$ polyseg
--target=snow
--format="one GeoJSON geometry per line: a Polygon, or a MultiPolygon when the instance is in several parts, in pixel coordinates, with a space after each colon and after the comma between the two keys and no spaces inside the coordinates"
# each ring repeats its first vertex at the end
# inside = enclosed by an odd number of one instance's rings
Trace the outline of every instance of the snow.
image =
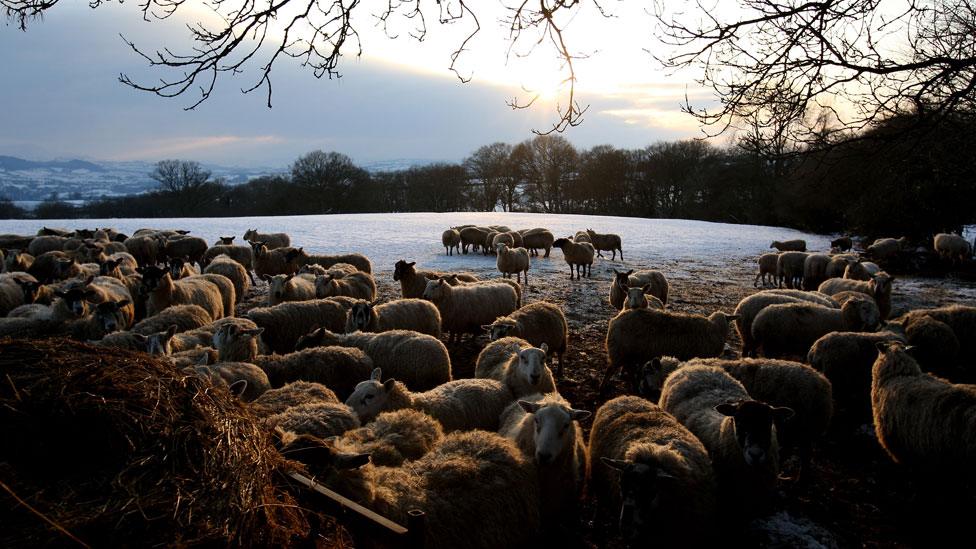
{"type": "MultiPolygon", "coordinates": [[[[830,237],[782,228],[685,220],[489,212],[459,212],[455,213],[401,213],[235,218],[104,219],[86,220],[0,220],[0,233],[33,234],[42,227],[113,227],[127,234],[144,227],[188,229],[212,243],[220,236],[236,235],[238,244],[245,230],[255,228],[262,232],[284,232],[290,234],[294,246],[303,246],[309,253],[334,253],[355,251],[367,254],[381,272],[391,270],[398,259],[406,259],[428,268],[448,270],[494,269],[494,258],[478,254],[459,257],[445,257],[440,234],[450,226],[466,224],[489,225],[506,225],[514,229],[546,227],[558,238],[589,228],[599,232],[612,232],[621,235],[626,261],[613,263],[607,261],[594,266],[594,273],[603,266],[621,268],[670,268],[677,277],[692,276],[695,271],[712,267],[727,267],[730,260],[754,262],[759,254],[768,251],[772,240],[806,239],[810,250],[828,250],[830,237]]],[[[532,268],[547,271],[568,270],[559,250],[554,250],[550,261],[538,261],[532,268]]]]}

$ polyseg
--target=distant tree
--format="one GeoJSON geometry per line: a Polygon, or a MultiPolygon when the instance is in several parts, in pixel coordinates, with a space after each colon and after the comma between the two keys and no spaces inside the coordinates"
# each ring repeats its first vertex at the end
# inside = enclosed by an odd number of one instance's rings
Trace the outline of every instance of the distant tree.
{"type": "Polygon", "coordinates": [[[529,197],[536,207],[547,213],[559,213],[565,211],[566,200],[565,191],[577,174],[578,164],[578,153],[571,143],[560,135],[539,135],[525,143],[518,156],[519,172],[527,180],[529,197]]]}
{"type": "Polygon", "coordinates": [[[628,174],[631,168],[630,159],[626,151],[617,149],[610,145],[601,145],[579,154],[579,175],[571,190],[571,196],[577,204],[575,209],[582,213],[612,212],[625,213],[626,189],[628,174]]]}
{"type": "MultiPolygon", "coordinates": [[[[350,202],[354,186],[366,183],[369,179],[369,173],[356,166],[348,156],[340,153],[317,150],[309,153],[296,160],[291,169],[292,182],[305,191],[304,199],[313,205],[313,213],[335,213],[348,210],[353,206],[350,202]]],[[[364,204],[357,204],[356,207],[363,208],[364,204]]]]}
{"type": "Polygon", "coordinates": [[[425,166],[409,168],[404,175],[404,182],[406,189],[406,198],[409,210],[414,211],[432,211],[436,212],[461,211],[465,209],[465,202],[464,197],[467,184],[467,173],[464,167],[458,164],[437,163],[425,166]]]}
{"type": "Polygon", "coordinates": [[[70,219],[79,218],[82,210],[69,203],[56,200],[45,200],[36,206],[32,213],[35,219],[70,219]]]}
{"type": "Polygon", "coordinates": [[[667,217],[690,218],[700,215],[699,206],[707,202],[707,196],[709,171],[719,159],[719,151],[707,142],[696,140],[657,143],[649,149],[648,167],[656,181],[657,192],[657,204],[660,208],[660,212],[667,217]]]}
{"type": "Polygon", "coordinates": [[[510,160],[513,147],[505,143],[497,142],[493,144],[482,146],[463,162],[471,176],[480,183],[480,192],[476,193],[479,208],[485,211],[493,211],[504,193],[508,199],[503,205],[507,210],[511,205],[511,183],[514,179],[513,168],[510,160]]]}
{"type": "Polygon", "coordinates": [[[27,211],[24,209],[18,206],[8,197],[0,197],[0,219],[21,219],[27,217],[27,211]]]}
{"type": "Polygon", "coordinates": [[[159,183],[159,188],[164,191],[181,194],[191,194],[201,189],[210,181],[211,172],[203,168],[198,162],[178,160],[164,160],[158,162],[149,177],[159,183]]]}

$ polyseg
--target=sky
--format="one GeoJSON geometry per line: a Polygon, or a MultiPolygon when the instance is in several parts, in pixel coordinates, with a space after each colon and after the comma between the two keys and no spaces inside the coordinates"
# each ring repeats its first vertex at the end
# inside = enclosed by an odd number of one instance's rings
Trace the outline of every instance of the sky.
{"type": "MultiPolygon", "coordinates": [[[[122,42],[120,33],[149,51],[164,44],[184,53],[191,45],[184,24],[193,20],[213,21],[213,15],[200,10],[200,0],[188,0],[185,9],[169,20],[144,22],[134,3],[109,3],[92,11],[84,2],[61,3],[23,32],[13,26],[0,26],[0,60],[5,84],[0,87],[0,153],[34,159],[67,158],[120,161],[177,158],[227,165],[285,167],[307,151],[318,149],[339,151],[362,163],[398,159],[460,161],[480,146],[497,141],[515,143],[532,137],[531,129],[546,130],[556,119],[553,102],[558,95],[560,64],[551,49],[541,46],[529,53],[529,40],[517,45],[506,64],[506,32],[497,22],[504,14],[496,0],[478,0],[481,31],[459,62],[459,70],[473,81],[463,84],[448,70],[451,52],[467,32],[465,23],[443,26],[429,20],[428,37],[422,43],[407,37],[409,21],[398,19],[390,32],[400,35],[394,40],[370,23],[369,12],[385,2],[363,2],[357,26],[362,32],[363,56],[343,58],[342,79],[317,79],[295,60],[284,58],[273,69],[273,108],[267,109],[265,91],[241,94],[258,76],[258,63],[240,75],[221,79],[212,97],[194,110],[183,110],[196,99],[191,96],[166,99],[126,87],[117,81],[121,72],[147,84],[166,75],[150,68],[122,42]],[[524,87],[541,93],[532,109],[514,111],[505,104],[514,97],[530,98],[524,87]]],[[[589,55],[577,62],[578,96],[587,109],[583,124],[562,134],[580,148],[606,143],[625,148],[642,147],[661,140],[701,136],[696,121],[678,109],[685,96],[707,104],[708,94],[693,84],[693,74],[668,75],[660,71],[649,52],[659,48],[652,35],[653,18],[644,11],[645,1],[610,4],[614,17],[608,19],[584,10],[568,23],[567,34],[575,51],[589,55]]]]}

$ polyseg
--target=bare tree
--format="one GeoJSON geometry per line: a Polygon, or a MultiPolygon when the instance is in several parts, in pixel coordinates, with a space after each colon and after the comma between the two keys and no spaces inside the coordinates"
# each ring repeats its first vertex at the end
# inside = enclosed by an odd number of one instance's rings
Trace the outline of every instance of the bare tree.
{"type": "MultiPolygon", "coordinates": [[[[376,20],[390,38],[396,38],[389,25],[396,18],[412,26],[409,36],[421,42],[428,33],[428,21],[435,21],[442,26],[458,24],[464,27],[459,44],[449,55],[449,69],[464,83],[472,77],[461,70],[461,59],[482,27],[477,12],[483,12],[485,3],[468,0],[385,0],[372,3],[376,7],[367,13],[362,0],[138,0],[145,21],[165,19],[177,14],[201,9],[217,15],[218,24],[199,22],[187,26],[191,45],[183,51],[169,46],[154,52],[145,50],[123,36],[125,43],[151,66],[167,74],[150,82],[142,82],[122,73],[119,80],[128,86],[164,97],[195,96],[187,108],[191,110],[209,98],[221,77],[255,68],[258,76],[243,93],[265,89],[269,108],[272,96],[272,69],[283,58],[293,58],[313,71],[315,77],[339,78],[341,59],[347,55],[359,56],[362,50],[356,21],[376,20]]],[[[505,15],[499,23],[508,31],[508,57],[525,57],[541,45],[561,58],[565,89],[564,100],[556,105],[558,119],[546,130],[536,133],[550,133],[578,125],[586,108],[577,102],[574,60],[583,56],[569,47],[565,29],[584,4],[583,0],[503,0],[505,15]]],[[[0,0],[0,9],[22,29],[58,4],[60,0],[0,0]]],[[[518,110],[532,105],[539,96],[530,92],[530,97],[513,99],[507,104],[518,110]]],[[[105,0],[90,0],[92,9],[109,2],[105,0]]],[[[589,0],[605,15],[597,0],[589,0]]]]}
{"type": "Polygon", "coordinates": [[[900,3],[875,0],[738,0],[735,8],[699,5],[687,12],[671,11],[659,0],[657,9],[661,38],[674,49],[659,57],[665,66],[677,69],[693,67],[702,71],[699,83],[715,91],[721,103],[713,110],[686,102],[684,109],[698,118],[713,136],[744,120],[779,139],[783,137],[804,142],[823,140],[827,129],[837,139],[853,136],[881,121],[903,113],[924,112],[937,118],[951,112],[974,112],[976,81],[976,8],[971,0],[904,0],[900,3]]]}
{"type": "Polygon", "coordinates": [[[292,181],[303,190],[308,204],[313,205],[313,213],[334,213],[348,210],[350,206],[351,191],[354,186],[369,179],[368,173],[355,165],[349,156],[335,152],[312,151],[295,161],[291,169],[292,181]]]}
{"type": "MultiPolygon", "coordinates": [[[[505,143],[497,142],[492,144],[480,147],[465,160],[464,164],[469,174],[480,182],[480,191],[477,195],[481,202],[481,208],[485,211],[493,211],[503,193],[503,189],[510,189],[508,183],[514,179],[510,160],[512,152],[512,146],[505,143]]],[[[510,209],[511,204],[509,200],[504,206],[510,209]]],[[[507,196],[512,196],[511,191],[507,196]]]]}
{"type": "Polygon", "coordinates": [[[527,184],[527,194],[537,207],[548,213],[557,213],[565,211],[567,188],[577,175],[578,163],[578,153],[571,143],[560,135],[540,135],[516,147],[517,154],[515,156],[519,165],[519,172],[527,184]]]}
{"type": "Polygon", "coordinates": [[[149,177],[158,182],[161,190],[179,194],[190,194],[200,190],[210,182],[211,172],[203,168],[197,161],[164,160],[158,162],[149,177]]]}

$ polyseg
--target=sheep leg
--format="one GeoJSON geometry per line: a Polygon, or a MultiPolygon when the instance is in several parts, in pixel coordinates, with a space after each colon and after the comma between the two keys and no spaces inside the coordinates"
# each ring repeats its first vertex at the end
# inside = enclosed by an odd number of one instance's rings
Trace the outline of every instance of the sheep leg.
{"type": "Polygon", "coordinates": [[[625,260],[624,259],[624,257],[623,253],[622,248],[619,248],[619,252],[621,257],[621,261],[625,260]]]}
{"type": "Polygon", "coordinates": [[[615,260],[616,258],[616,249],[612,250],[612,260],[615,260]]]}
{"type": "Polygon", "coordinates": [[[549,257],[551,248],[546,248],[546,251],[544,257],[547,258],[549,257]]]}
{"type": "Polygon", "coordinates": [[[604,375],[600,385],[599,392],[601,397],[605,396],[606,392],[609,387],[610,380],[617,369],[615,365],[611,364],[608,364],[604,375]]]}
{"type": "Polygon", "coordinates": [[[574,266],[573,264],[569,264],[570,271],[571,275],[571,280],[574,280],[574,266]]]}

